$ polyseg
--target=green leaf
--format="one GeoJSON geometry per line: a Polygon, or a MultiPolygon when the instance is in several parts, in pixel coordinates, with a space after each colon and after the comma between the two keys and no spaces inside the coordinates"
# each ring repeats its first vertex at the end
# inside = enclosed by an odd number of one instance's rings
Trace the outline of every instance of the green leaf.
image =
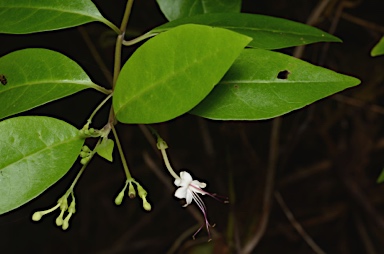
{"type": "Polygon", "coordinates": [[[219,13],[236,12],[240,12],[241,8],[241,0],[208,0],[210,1],[202,0],[156,0],[161,10],[168,20],[173,20],[195,15],[209,13],[219,13]]]}
{"type": "Polygon", "coordinates": [[[40,0],[36,1],[26,0],[0,0],[0,33],[23,34],[46,31],[54,30],[72,27],[91,22],[98,21],[103,23],[110,27],[118,33],[120,33],[118,28],[113,24],[102,16],[94,4],[89,0],[73,0],[69,1],[55,0],[40,0]]]}
{"type": "Polygon", "coordinates": [[[138,49],[124,65],[118,78],[113,97],[113,105],[118,121],[125,123],[151,123],[162,122],[172,119],[189,111],[205,97],[221,79],[234,61],[251,39],[245,36],[228,30],[198,25],[184,25],[165,32],[149,40],[138,49]]]}
{"type": "Polygon", "coordinates": [[[114,145],[114,141],[110,139],[103,139],[100,145],[98,146],[96,151],[98,155],[111,162],[113,161],[113,156],[112,156],[114,145]]]}
{"type": "Polygon", "coordinates": [[[207,118],[218,120],[258,120],[271,118],[282,115],[305,106],[325,97],[345,89],[360,84],[359,80],[355,78],[337,73],[327,69],[313,65],[298,59],[280,53],[259,49],[247,49],[241,54],[221,81],[207,97],[195,108],[190,113],[207,118]]]}
{"type": "Polygon", "coordinates": [[[63,121],[57,119],[46,117],[19,117],[13,118],[0,122],[0,154],[1,158],[0,163],[0,215],[14,209],[26,203],[40,194],[60,179],[71,167],[78,157],[81,148],[84,142],[78,135],[79,131],[71,125],[63,121]]]}
{"type": "Polygon", "coordinates": [[[25,49],[13,52],[0,58],[0,74],[6,78],[6,84],[0,85],[0,99],[1,103],[0,112],[0,119],[17,113],[22,112],[46,103],[75,93],[88,88],[102,89],[93,83],[81,67],[67,57],[57,52],[44,49],[25,49]]]}
{"type": "Polygon", "coordinates": [[[170,22],[153,29],[148,33],[159,33],[180,25],[187,24],[199,24],[228,29],[248,36],[254,39],[247,46],[266,49],[277,49],[320,42],[341,42],[341,40],[336,37],[311,26],[296,22],[280,18],[254,14],[236,13],[221,13],[217,14],[207,14],[184,18],[170,22]]]}
{"type": "Polygon", "coordinates": [[[371,51],[371,56],[375,56],[384,55],[384,35],[381,39],[374,47],[371,51]]]}

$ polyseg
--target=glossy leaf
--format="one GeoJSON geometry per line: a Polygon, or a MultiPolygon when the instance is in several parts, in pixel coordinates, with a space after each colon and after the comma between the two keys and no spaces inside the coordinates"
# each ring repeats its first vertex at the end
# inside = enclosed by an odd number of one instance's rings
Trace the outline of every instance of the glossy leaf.
{"type": "Polygon", "coordinates": [[[353,86],[357,85],[361,82],[355,78],[337,73],[327,69],[313,65],[298,59],[280,53],[259,49],[246,49],[239,57],[225,76],[209,95],[195,108],[190,113],[207,118],[219,120],[258,120],[271,118],[282,115],[305,106],[323,98],[353,86]]]}
{"type": "Polygon", "coordinates": [[[109,21],[102,16],[91,0],[73,0],[69,1],[53,0],[40,0],[36,1],[26,0],[0,0],[0,33],[23,34],[46,31],[54,30],[72,27],[91,22],[98,21],[103,23],[110,27],[118,33],[119,29],[109,21]]]}
{"type": "Polygon", "coordinates": [[[236,12],[240,12],[241,8],[241,0],[187,0],[156,0],[161,10],[168,20],[173,20],[191,16],[208,13],[219,13],[236,12]]]}
{"type": "Polygon", "coordinates": [[[98,146],[96,151],[98,155],[111,162],[113,161],[113,156],[112,156],[114,145],[114,141],[110,139],[103,139],[99,146],[98,146]]]}
{"type": "Polygon", "coordinates": [[[160,26],[150,31],[149,33],[159,33],[180,25],[187,24],[199,24],[228,29],[248,36],[254,39],[247,46],[266,49],[277,49],[319,42],[341,42],[341,40],[334,36],[313,27],[300,23],[280,18],[254,14],[236,13],[219,13],[217,14],[208,14],[195,16],[173,21],[160,26]]]}
{"type": "Polygon", "coordinates": [[[138,49],[124,65],[118,78],[113,97],[113,106],[118,120],[124,123],[151,123],[162,122],[172,119],[189,111],[203,99],[221,79],[243,49],[250,42],[250,38],[228,30],[198,25],[184,25],[161,34],[149,40],[138,49]]]}
{"type": "Polygon", "coordinates": [[[384,55],[384,35],[381,39],[374,47],[371,51],[371,56],[375,56],[384,55]]]}
{"type": "Polygon", "coordinates": [[[22,112],[46,103],[75,93],[88,88],[102,89],[93,83],[81,67],[67,57],[57,52],[45,49],[25,49],[13,52],[0,58],[0,72],[6,79],[6,84],[0,85],[0,99],[1,103],[0,112],[0,119],[15,114],[22,112]]]}
{"type": "Polygon", "coordinates": [[[57,119],[46,117],[29,117],[19,117],[13,118],[0,122],[0,154],[1,158],[0,163],[0,214],[10,211],[26,203],[40,194],[60,179],[71,167],[78,157],[81,148],[84,142],[78,135],[79,131],[71,125],[63,121],[57,119]]]}

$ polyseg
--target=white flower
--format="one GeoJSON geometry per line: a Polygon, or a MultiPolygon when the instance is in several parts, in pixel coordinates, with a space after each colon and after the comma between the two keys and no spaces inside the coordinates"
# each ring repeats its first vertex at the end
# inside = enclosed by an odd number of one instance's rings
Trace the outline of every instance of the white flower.
{"type": "Polygon", "coordinates": [[[201,204],[202,202],[201,198],[196,194],[200,194],[204,195],[207,193],[201,189],[206,187],[206,184],[192,179],[191,175],[187,172],[186,171],[182,171],[181,173],[180,171],[180,178],[175,179],[174,184],[179,187],[175,192],[175,196],[180,199],[186,199],[186,203],[184,207],[188,206],[194,199],[196,203],[199,203],[198,200],[201,200],[201,204]]]}
{"type": "Polygon", "coordinates": [[[199,194],[204,195],[206,194],[218,200],[219,200],[215,194],[212,194],[201,189],[206,187],[206,183],[200,182],[197,180],[193,180],[190,174],[183,170],[180,174],[180,178],[175,179],[174,183],[178,188],[174,194],[177,198],[186,200],[184,207],[188,206],[193,200],[202,212],[204,217],[204,223],[197,231],[193,236],[194,239],[196,235],[202,228],[205,224],[209,237],[209,240],[211,240],[210,232],[208,227],[212,227],[208,220],[207,215],[207,209],[204,203],[199,194]]]}

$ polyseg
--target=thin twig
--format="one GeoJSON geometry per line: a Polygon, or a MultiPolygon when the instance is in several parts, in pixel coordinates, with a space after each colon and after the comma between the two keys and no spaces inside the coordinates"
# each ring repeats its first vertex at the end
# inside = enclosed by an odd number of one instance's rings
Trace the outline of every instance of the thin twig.
{"type": "Polygon", "coordinates": [[[363,108],[372,112],[384,115],[384,107],[374,104],[372,104],[356,98],[350,97],[341,94],[337,94],[333,96],[332,95],[332,99],[343,103],[349,105],[357,107],[363,108]]]}
{"type": "Polygon", "coordinates": [[[196,225],[187,230],[178,237],[174,242],[171,247],[167,252],[167,254],[171,254],[176,253],[176,252],[180,247],[185,240],[186,239],[192,235],[199,227],[200,226],[196,225]]]}
{"type": "Polygon", "coordinates": [[[307,178],[314,177],[318,177],[318,175],[326,172],[330,170],[332,166],[332,161],[328,160],[322,160],[310,166],[303,168],[298,168],[297,171],[285,177],[278,182],[278,188],[286,187],[287,185],[291,185],[304,180],[304,182],[307,178]]]}
{"type": "MultiPolygon", "coordinates": [[[[311,25],[317,24],[316,23],[317,21],[321,15],[324,11],[324,10],[327,6],[329,4],[330,0],[324,0],[318,3],[318,4],[314,9],[307,20],[306,24],[311,25]]],[[[305,45],[301,45],[303,46],[299,46],[294,49],[293,56],[300,59],[303,54],[305,47],[305,45]]]]}
{"type": "Polygon", "coordinates": [[[315,253],[320,254],[325,254],[325,253],[314,241],[308,234],[295,218],[293,214],[284,201],[281,195],[277,190],[275,193],[276,202],[277,201],[281,208],[292,225],[296,230],[298,233],[304,240],[312,249],[315,253]]]}
{"type": "Polygon", "coordinates": [[[375,23],[359,18],[347,13],[342,13],[341,16],[344,19],[358,25],[366,28],[377,32],[384,33],[384,27],[375,23]]]}
{"type": "Polygon", "coordinates": [[[268,166],[266,175],[265,192],[264,190],[263,205],[262,212],[260,220],[260,225],[253,237],[245,244],[243,249],[240,253],[246,254],[251,253],[253,249],[257,246],[264,234],[266,230],[269,219],[272,203],[272,199],[274,188],[274,182],[278,156],[279,144],[279,132],[282,119],[279,117],[273,119],[272,125],[272,129],[270,142],[270,146],[268,166]]]}

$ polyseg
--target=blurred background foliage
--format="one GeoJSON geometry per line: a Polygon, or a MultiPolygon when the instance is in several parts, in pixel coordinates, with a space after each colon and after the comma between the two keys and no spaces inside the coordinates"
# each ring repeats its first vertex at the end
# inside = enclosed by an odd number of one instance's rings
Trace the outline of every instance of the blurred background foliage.
{"type": "MultiPolygon", "coordinates": [[[[281,52],[295,55],[305,60],[362,79],[361,85],[325,99],[275,120],[248,122],[224,122],[201,119],[195,116],[186,115],[169,122],[154,126],[169,144],[168,154],[175,169],[188,169],[199,179],[208,183],[208,191],[228,196],[231,204],[224,204],[205,197],[210,221],[217,224],[214,230],[214,241],[207,243],[206,233],[203,229],[194,242],[190,237],[199,225],[199,212],[192,208],[183,208],[173,196],[173,180],[166,172],[152,139],[145,136],[136,125],[119,125],[118,128],[132,173],[146,188],[153,210],[149,213],[142,210],[141,199],[125,200],[119,208],[114,203],[114,199],[122,187],[125,180],[119,158],[115,155],[113,164],[97,157],[89,166],[75,190],[78,207],[67,233],[54,225],[57,214],[49,215],[36,224],[30,220],[34,211],[53,206],[69,185],[80,167],[79,163],[57,184],[28,204],[10,213],[0,216],[0,239],[2,253],[146,253],[238,253],[244,245],[252,247],[252,253],[381,253],[384,248],[384,185],[375,183],[384,164],[384,57],[370,58],[370,51],[384,33],[383,0],[281,0],[265,1],[243,0],[242,12],[270,15],[310,24],[338,36],[344,43],[319,43],[300,49],[286,49],[281,52]],[[265,207],[265,198],[272,204],[265,207]],[[309,246],[311,239],[318,245],[309,246]],[[301,227],[304,231],[299,232],[294,228],[301,227]],[[271,135],[273,125],[277,131],[271,135]],[[293,215],[289,221],[286,216],[293,215]]],[[[76,60],[96,82],[108,87],[111,81],[103,75],[113,68],[114,35],[102,24],[92,23],[78,28],[28,35],[0,35],[0,55],[28,47],[42,47],[56,50],[76,60]],[[99,51],[105,66],[99,66],[93,58],[92,47],[99,51]]],[[[81,128],[94,107],[102,100],[102,96],[93,91],[84,91],[79,94],[36,109],[27,114],[56,116],[81,128]]],[[[135,1],[127,35],[135,37],[166,21],[154,0],[135,1]]],[[[110,1],[94,0],[104,16],[118,24],[122,17],[125,1],[110,1]]],[[[95,126],[101,128],[108,114],[106,108],[96,117],[95,126]]],[[[134,48],[128,48],[123,52],[126,60],[134,48]]]]}

